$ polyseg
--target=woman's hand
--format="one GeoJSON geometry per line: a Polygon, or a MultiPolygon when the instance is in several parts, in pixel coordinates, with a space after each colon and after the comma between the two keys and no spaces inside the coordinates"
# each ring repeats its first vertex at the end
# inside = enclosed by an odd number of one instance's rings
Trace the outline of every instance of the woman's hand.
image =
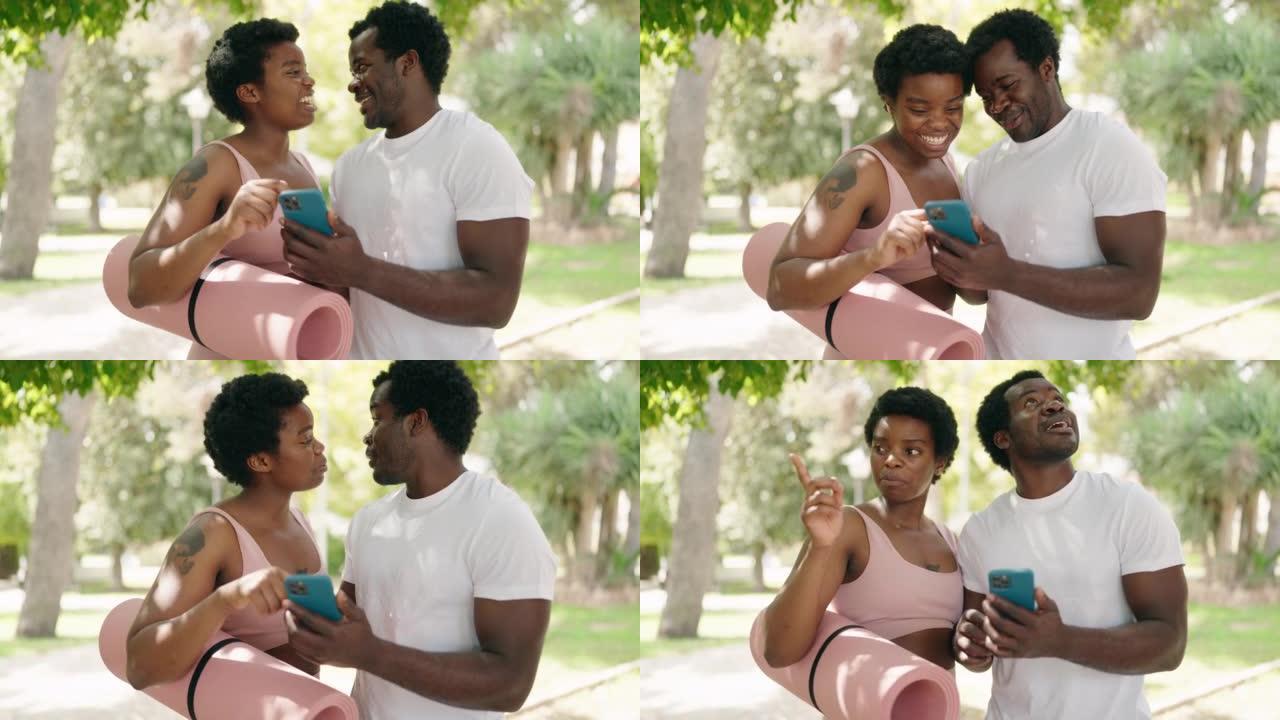
{"type": "Polygon", "coordinates": [[[286,597],[284,581],[289,573],[278,567],[269,567],[249,574],[223,585],[216,590],[218,594],[232,611],[239,610],[251,605],[261,614],[270,614],[280,610],[286,597]]]}
{"type": "Polygon", "coordinates": [[[824,548],[833,546],[839,537],[843,527],[843,490],[839,481],[833,477],[823,477],[816,480],[811,479],[804,461],[798,455],[790,454],[790,460],[805,492],[805,500],[802,510],[801,516],[814,548],[824,548]]]}
{"type": "Polygon", "coordinates": [[[893,217],[889,225],[876,242],[870,253],[871,257],[878,268],[888,267],[912,256],[926,245],[926,228],[927,222],[924,209],[912,209],[900,212],[893,217]]]}
{"type": "Polygon", "coordinates": [[[280,193],[288,187],[287,181],[276,179],[256,179],[243,184],[237,192],[226,212],[219,221],[225,229],[229,239],[238,238],[248,231],[262,230],[271,222],[280,193]]]}

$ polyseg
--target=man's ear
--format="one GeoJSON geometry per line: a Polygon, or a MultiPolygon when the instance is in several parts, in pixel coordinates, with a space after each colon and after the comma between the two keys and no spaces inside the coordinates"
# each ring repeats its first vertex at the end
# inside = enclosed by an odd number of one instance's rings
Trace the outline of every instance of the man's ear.
{"type": "Polygon", "coordinates": [[[1055,79],[1057,69],[1053,60],[1051,57],[1046,56],[1037,68],[1038,73],[1041,77],[1042,81],[1047,82],[1055,79]]]}
{"type": "Polygon", "coordinates": [[[993,438],[994,445],[1003,450],[1007,450],[1011,445],[1011,439],[1007,430],[1001,430],[996,432],[993,438]]]}
{"type": "Polygon", "coordinates": [[[409,414],[409,431],[411,435],[415,435],[430,428],[430,421],[425,409],[419,408],[409,414]]]}
{"type": "Polygon", "coordinates": [[[420,59],[415,49],[409,49],[396,59],[397,70],[402,77],[407,76],[414,67],[421,67],[420,59]]]}

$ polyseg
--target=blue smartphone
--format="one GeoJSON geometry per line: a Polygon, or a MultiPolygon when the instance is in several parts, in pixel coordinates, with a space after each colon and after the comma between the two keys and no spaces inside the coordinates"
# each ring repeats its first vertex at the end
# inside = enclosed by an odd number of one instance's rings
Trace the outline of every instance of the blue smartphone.
{"type": "Polygon", "coordinates": [[[979,240],[973,229],[970,212],[964,200],[927,201],[924,206],[926,217],[930,224],[937,229],[972,245],[977,245],[979,240]]]}
{"type": "Polygon", "coordinates": [[[285,578],[285,586],[287,597],[295,603],[311,612],[336,622],[342,620],[342,615],[337,605],[331,579],[326,575],[293,574],[285,578]]]}
{"type": "Polygon", "coordinates": [[[1035,611],[1034,576],[1033,571],[1029,569],[996,569],[990,571],[988,576],[990,592],[1030,611],[1035,611]]]}
{"type": "Polygon", "coordinates": [[[313,188],[287,190],[280,193],[279,202],[283,215],[295,222],[327,235],[334,234],[327,220],[327,211],[323,195],[319,189],[313,188]]]}

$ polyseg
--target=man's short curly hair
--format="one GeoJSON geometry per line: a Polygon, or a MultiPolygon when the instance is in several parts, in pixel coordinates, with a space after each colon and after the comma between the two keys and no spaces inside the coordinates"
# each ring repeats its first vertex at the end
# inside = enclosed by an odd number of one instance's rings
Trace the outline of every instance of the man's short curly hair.
{"type": "Polygon", "coordinates": [[[952,31],[936,25],[916,24],[900,30],[894,37],[877,55],[874,61],[873,74],[878,94],[890,98],[896,98],[903,79],[908,76],[933,73],[958,75],[962,77],[964,95],[968,95],[972,86],[971,64],[965,52],[964,46],[952,31]]]}
{"type": "Polygon", "coordinates": [[[1019,59],[1026,63],[1034,70],[1046,57],[1053,58],[1055,78],[1060,68],[1059,41],[1051,25],[1035,13],[1021,9],[1007,9],[996,13],[979,24],[970,33],[965,44],[971,66],[981,56],[1002,40],[1010,40],[1019,59]]]}
{"type": "Polygon", "coordinates": [[[958,445],[957,421],[952,410],[945,400],[926,389],[917,387],[901,387],[887,391],[877,398],[864,427],[864,436],[868,446],[872,442],[876,425],[885,416],[907,416],[923,421],[929,426],[933,441],[935,458],[953,458],[958,445]]]}
{"type": "Polygon", "coordinates": [[[366,16],[354,24],[349,31],[349,38],[353,40],[368,28],[377,29],[375,45],[384,52],[388,60],[394,60],[411,49],[416,51],[424,74],[433,92],[438,95],[447,72],[450,53],[450,41],[441,22],[424,6],[400,0],[390,0],[380,6],[370,9],[366,16]]]}
{"type": "Polygon", "coordinates": [[[246,119],[244,110],[236,96],[237,87],[246,83],[261,83],[264,77],[264,65],[271,47],[279,43],[296,41],[299,35],[296,27],[290,23],[266,18],[237,24],[230,26],[215,43],[206,63],[206,83],[209,94],[216,108],[231,121],[244,123],[246,119]]]}
{"type": "Polygon", "coordinates": [[[1010,388],[1018,383],[1028,379],[1045,377],[1041,372],[1034,370],[1024,370],[995,386],[984,398],[979,408],[976,421],[977,431],[984,447],[991,458],[996,464],[1007,471],[1012,469],[1007,451],[996,446],[994,437],[997,432],[1008,430],[1010,426],[1011,410],[1005,395],[1010,388]]]}
{"type": "Polygon", "coordinates": [[[261,452],[275,453],[279,447],[278,433],[283,425],[283,416],[286,411],[300,404],[309,392],[304,382],[279,373],[266,373],[259,375],[244,375],[225,383],[204,416],[204,445],[217,470],[231,482],[242,487],[249,486],[252,476],[246,462],[251,455],[261,452]]]}
{"type": "Polygon", "coordinates": [[[372,380],[375,389],[390,380],[387,400],[399,418],[420,408],[424,410],[438,437],[451,449],[459,455],[464,454],[469,446],[480,411],[477,394],[470,380],[456,362],[451,361],[397,360],[372,380]]]}

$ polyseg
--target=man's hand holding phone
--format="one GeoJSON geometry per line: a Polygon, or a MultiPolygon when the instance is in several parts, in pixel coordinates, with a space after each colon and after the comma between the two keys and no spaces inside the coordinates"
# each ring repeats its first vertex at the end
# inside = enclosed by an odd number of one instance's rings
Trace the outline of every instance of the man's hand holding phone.
{"type": "Polygon", "coordinates": [[[332,211],[327,211],[327,219],[334,231],[332,235],[326,235],[287,218],[282,218],[282,236],[285,242],[284,257],[293,272],[303,279],[333,288],[360,287],[360,279],[370,259],[365,253],[360,239],[354,230],[332,211]]]}
{"type": "Polygon", "coordinates": [[[924,229],[932,251],[932,266],[941,278],[956,288],[975,290],[1001,290],[1007,288],[1009,278],[1014,270],[1014,264],[1008,253],[999,234],[987,226],[975,213],[971,218],[973,230],[979,240],[978,244],[972,244],[947,233],[930,224],[924,229]]]}

